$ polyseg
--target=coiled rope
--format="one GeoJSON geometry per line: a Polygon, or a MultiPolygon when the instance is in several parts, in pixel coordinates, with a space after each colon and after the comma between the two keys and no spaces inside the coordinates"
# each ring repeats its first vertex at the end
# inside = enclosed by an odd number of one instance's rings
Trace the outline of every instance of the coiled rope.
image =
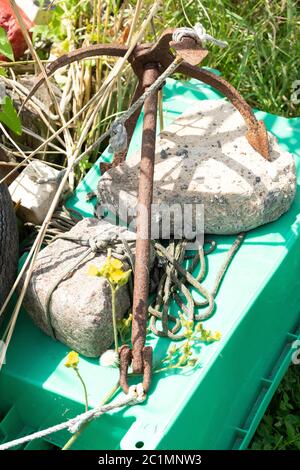
{"type": "Polygon", "coordinates": [[[214,313],[215,305],[215,299],[225,275],[234,257],[241,245],[245,237],[245,233],[241,233],[237,237],[231,247],[228,251],[226,257],[219,270],[214,282],[213,288],[210,292],[203,286],[203,282],[207,274],[207,270],[205,257],[216,249],[216,242],[210,240],[206,240],[205,245],[210,245],[206,251],[202,245],[192,259],[190,267],[186,269],[181,266],[186,257],[186,240],[181,240],[176,243],[172,240],[167,248],[163,246],[158,242],[154,242],[154,246],[162,268],[164,272],[161,276],[155,299],[149,307],[150,321],[150,329],[155,335],[168,338],[174,341],[183,340],[185,337],[185,333],[179,333],[182,329],[182,323],[181,319],[169,314],[171,301],[175,301],[180,310],[185,318],[190,321],[202,321],[207,319],[214,313]],[[190,285],[203,297],[203,301],[196,301],[189,289],[190,285]],[[197,277],[192,274],[199,262],[200,268],[197,277]],[[161,323],[162,330],[157,329],[157,323],[158,319],[161,323]],[[203,312],[198,312],[202,308],[207,309],[203,312]],[[170,329],[170,323],[175,325],[170,329]]]}
{"type": "MultiPolygon", "coordinates": [[[[152,242],[160,270],[154,296],[148,310],[150,319],[149,326],[151,330],[155,335],[176,341],[184,339],[184,333],[181,333],[182,327],[182,322],[180,318],[169,313],[171,303],[175,301],[184,318],[191,321],[202,321],[207,319],[214,313],[216,297],[225,275],[234,257],[244,240],[246,234],[240,233],[228,251],[224,261],[217,274],[211,292],[204,287],[203,282],[207,275],[207,265],[206,258],[216,249],[217,244],[214,240],[206,239],[203,246],[199,246],[198,251],[190,256],[186,250],[187,240],[170,241],[166,247],[157,241],[152,242]],[[191,286],[204,300],[196,300],[190,290],[191,286]],[[189,259],[191,264],[187,269],[183,268],[183,263],[189,259]],[[195,277],[192,272],[200,265],[199,272],[195,277]],[[161,330],[157,328],[157,321],[161,321],[161,330]]],[[[86,248],[82,255],[66,268],[49,288],[45,303],[46,318],[49,331],[54,339],[55,333],[52,325],[50,304],[52,295],[57,286],[80,265],[98,252],[104,253],[108,247],[112,248],[112,256],[128,263],[133,271],[135,262],[133,250],[133,243],[126,240],[122,235],[122,231],[118,230],[118,235],[106,240],[94,238],[85,239],[71,236],[66,233],[73,228],[82,216],[77,212],[63,206],[56,211],[45,235],[45,244],[47,245],[59,239],[64,239],[86,248]]],[[[30,237],[29,242],[23,247],[23,251],[28,251],[34,237],[30,237]]],[[[133,290],[132,278],[127,286],[131,295],[133,290]]],[[[35,232],[38,228],[30,224],[35,232]]]]}

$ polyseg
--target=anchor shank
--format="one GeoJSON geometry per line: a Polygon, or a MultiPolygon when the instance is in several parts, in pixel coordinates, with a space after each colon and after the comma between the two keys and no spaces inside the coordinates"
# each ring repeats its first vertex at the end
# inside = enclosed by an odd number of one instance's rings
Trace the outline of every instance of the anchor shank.
{"type": "MultiPolygon", "coordinates": [[[[156,127],[157,114],[158,92],[155,92],[145,100],[142,145],[138,194],[137,227],[136,256],[134,282],[133,307],[132,336],[132,365],[134,373],[143,373],[143,348],[145,343],[147,318],[148,314],[148,306],[147,302],[149,290],[149,267],[151,224],[151,208],[153,192],[153,181],[155,157],[156,127]]],[[[144,71],[143,78],[143,85],[145,89],[151,85],[158,77],[158,69],[156,64],[148,64],[144,71]]]]}

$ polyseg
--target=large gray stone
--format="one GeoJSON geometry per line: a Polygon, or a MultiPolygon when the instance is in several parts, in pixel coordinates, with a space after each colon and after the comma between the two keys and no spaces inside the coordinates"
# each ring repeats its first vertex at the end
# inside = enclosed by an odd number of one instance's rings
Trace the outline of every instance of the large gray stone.
{"type": "MultiPolygon", "coordinates": [[[[200,102],[174,121],[158,138],[156,150],[153,203],[158,204],[204,204],[204,232],[215,234],[232,234],[249,230],[276,219],[288,210],[295,196],[296,186],[295,166],[293,156],[279,147],[274,137],[269,133],[271,162],[267,161],[251,147],[246,138],[246,127],[240,115],[231,104],[223,100],[209,100],[200,102]]],[[[136,152],[125,162],[105,173],[100,180],[98,186],[99,197],[102,204],[111,204],[118,206],[120,197],[122,204],[131,208],[136,207],[139,169],[140,152],[136,152]]]]}
{"type": "MultiPolygon", "coordinates": [[[[51,321],[57,339],[71,348],[86,356],[97,357],[110,347],[113,341],[111,292],[108,282],[105,278],[93,277],[87,274],[88,266],[92,264],[101,267],[105,261],[107,253],[106,251],[91,256],[63,280],[53,292],[50,303],[51,321]]],[[[36,324],[47,334],[51,332],[47,320],[45,303],[48,294],[55,282],[82,254],[87,248],[60,238],[45,248],[39,253],[25,298],[24,303],[25,308],[36,324]]],[[[80,237],[86,240],[92,237],[102,238],[102,234],[113,236],[118,228],[112,225],[107,221],[87,218],[79,222],[68,234],[74,237],[80,237]]],[[[130,306],[130,297],[127,286],[121,286],[117,292],[116,299],[116,308],[117,318],[121,318],[126,313],[130,306]]],[[[134,253],[135,239],[135,234],[124,229],[121,237],[126,238],[134,253]]]]}

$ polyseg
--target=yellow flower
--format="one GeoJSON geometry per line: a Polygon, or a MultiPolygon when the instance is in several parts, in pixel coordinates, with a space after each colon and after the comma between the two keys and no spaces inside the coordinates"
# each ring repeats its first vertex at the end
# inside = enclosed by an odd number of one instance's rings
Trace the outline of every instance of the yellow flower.
{"type": "Polygon", "coordinates": [[[65,364],[66,367],[71,368],[69,367],[76,368],[79,362],[79,356],[77,352],[73,351],[71,351],[67,356],[65,364]]]}
{"type": "Polygon", "coordinates": [[[124,320],[124,324],[128,329],[131,326],[133,317],[132,313],[130,313],[127,319],[126,317],[124,320]]]}
{"type": "Polygon", "coordinates": [[[210,339],[211,337],[211,332],[210,330],[206,330],[203,328],[201,332],[200,338],[202,341],[206,341],[210,339]]]}
{"type": "Polygon", "coordinates": [[[192,338],[193,334],[193,330],[189,329],[185,329],[187,330],[185,331],[184,336],[188,339],[192,338]]]}
{"type": "Polygon", "coordinates": [[[183,350],[185,354],[189,354],[191,347],[190,343],[188,340],[184,342],[183,346],[183,350]]]}
{"type": "Polygon", "coordinates": [[[131,274],[131,270],[123,271],[123,263],[119,260],[108,256],[103,266],[99,270],[95,265],[90,265],[88,269],[88,274],[94,276],[105,277],[109,281],[112,286],[122,286],[126,284],[129,279],[131,274]]]}
{"type": "Polygon", "coordinates": [[[88,275],[91,276],[97,276],[99,275],[99,271],[97,267],[94,265],[90,265],[88,268],[88,275]]]}
{"type": "Polygon", "coordinates": [[[192,330],[194,326],[194,322],[190,320],[185,319],[185,317],[180,313],[179,312],[179,317],[181,321],[182,326],[190,330],[192,330]]]}
{"type": "Polygon", "coordinates": [[[220,340],[222,336],[221,332],[217,331],[210,337],[210,338],[214,340],[214,341],[218,341],[220,340]]]}
{"type": "Polygon", "coordinates": [[[202,332],[203,331],[203,327],[202,323],[198,323],[196,326],[196,331],[198,332],[202,332]]]}

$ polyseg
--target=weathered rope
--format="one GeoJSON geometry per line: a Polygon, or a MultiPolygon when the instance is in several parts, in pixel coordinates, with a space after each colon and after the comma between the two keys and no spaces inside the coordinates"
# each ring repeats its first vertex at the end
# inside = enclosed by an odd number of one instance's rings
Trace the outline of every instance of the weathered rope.
{"type": "Polygon", "coordinates": [[[169,314],[170,305],[173,300],[176,302],[180,310],[186,319],[192,321],[202,321],[207,319],[213,314],[215,305],[215,298],[218,292],[225,274],[244,239],[245,235],[242,233],[237,236],[218,272],[211,291],[207,290],[202,283],[206,276],[206,264],[205,257],[215,249],[216,243],[212,241],[206,241],[211,245],[207,251],[203,247],[199,247],[198,252],[193,256],[191,265],[188,269],[184,269],[181,264],[185,258],[186,250],[186,242],[183,240],[178,241],[176,246],[174,241],[167,247],[163,247],[160,243],[156,242],[154,244],[157,254],[161,262],[160,264],[164,272],[161,276],[157,290],[155,299],[149,307],[150,321],[150,329],[155,335],[165,337],[177,341],[185,338],[185,334],[179,332],[182,328],[182,323],[180,319],[169,314]],[[187,285],[191,285],[204,298],[203,302],[195,300],[187,285]],[[200,269],[197,277],[192,274],[198,263],[200,264],[200,269]],[[161,322],[161,331],[156,327],[157,319],[161,322]],[[204,312],[197,313],[198,309],[207,307],[204,312]],[[169,325],[170,322],[174,325],[171,329],[169,325]]]}
{"type": "Polygon", "coordinates": [[[110,145],[108,149],[109,152],[116,153],[123,151],[127,148],[127,132],[125,127],[125,123],[130,116],[137,110],[142,106],[146,99],[156,91],[159,90],[165,81],[178,67],[182,61],[181,57],[176,57],[170,65],[158,78],[131,106],[122,116],[113,123],[109,130],[111,138],[110,139],[110,145]]]}
{"type": "Polygon", "coordinates": [[[75,433],[79,431],[82,425],[93,420],[110,411],[127,406],[132,406],[140,404],[146,400],[146,395],[141,384],[129,387],[129,394],[121,396],[109,404],[98,406],[88,411],[57,425],[48,428],[6,443],[0,445],[0,450],[6,450],[19,445],[24,444],[33,440],[39,439],[62,430],[68,429],[70,433],[75,433]]]}
{"type": "MultiPolygon", "coordinates": [[[[229,250],[226,257],[217,274],[212,291],[212,296],[215,298],[217,294],[222,283],[224,277],[235,255],[243,242],[245,237],[245,233],[239,234],[229,250]]],[[[207,302],[199,302],[195,300],[195,307],[201,308],[207,305],[207,302]]],[[[204,319],[201,314],[197,314],[199,315],[195,315],[195,320],[200,321],[204,319]]]]}
{"type": "Polygon", "coordinates": [[[226,47],[229,44],[225,41],[221,41],[206,33],[205,29],[201,23],[196,23],[194,27],[190,28],[191,27],[184,27],[176,29],[173,34],[173,41],[177,42],[181,41],[183,37],[189,36],[202,45],[204,45],[207,41],[212,43],[222,48],[226,47]]]}
{"type": "Polygon", "coordinates": [[[120,118],[120,120],[116,120],[112,125],[110,129],[110,138],[108,150],[109,153],[120,153],[126,149],[127,147],[128,140],[127,133],[124,123],[123,118],[122,121],[122,123],[120,118]]]}
{"type": "MultiPolygon", "coordinates": [[[[159,264],[163,271],[158,282],[154,299],[149,307],[150,329],[156,336],[166,336],[173,340],[179,340],[184,338],[184,334],[180,332],[182,325],[180,318],[174,316],[169,313],[170,303],[174,300],[185,317],[190,320],[201,321],[209,317],[214,312],[215,299],[226,272],[232,260],[244,239],[244,234],[240,234],[231,247],[221,267],[218,272],[211,293],[204,288],[202,283],[207,274],[206,257],[216,249],[216,242],[212,240],[205,240],[205,248],[199,247],[198,252],[191,256],[186,253],[186,241],[182,240],[177,242],[171,241],[168,247],[163,247],[158,241],[153,244],[159,264]],[[191,284],[198,293],[205,299],[200,301],[194,298],[188,287],[191,284]],[[183,260],[191,259],[191,264],[187,270],[182,267],[183,260]],[[198,263],[200,267],[199,272],[195,277],[193,273],[198,263]],[[161,323],[162,330],[158,329],[156,325],[158,319],[161,323]],[[207,307],[204,312],[197,313],[197,310],[207,307]]],[[[70,275],[82,262],[95,255],[98,250],[104,250],[110,245],[113,249],[113,256],[123,261],[128,261],[134,272],[134,256],[131,244],[122,235],[122,230],[118,231],[119,240],[102,240],[80,239],[69,236],[67,232],[79,221],[80,214],[62,206],[55,214],[47,231],[45,240],[47,245],[59,238],[65,239],[86,247],[88,249],[75,262],[72,266],[68,266],[57,281],[50,287],[46,300],[47,324],[50,332],[55,339],[55,333],[52,326],[50,308],[51,297],[54,291],[66,276],[70,275]]],[[[133,287],[131,282],[129,288],[131,293],[133,287]]]]}

